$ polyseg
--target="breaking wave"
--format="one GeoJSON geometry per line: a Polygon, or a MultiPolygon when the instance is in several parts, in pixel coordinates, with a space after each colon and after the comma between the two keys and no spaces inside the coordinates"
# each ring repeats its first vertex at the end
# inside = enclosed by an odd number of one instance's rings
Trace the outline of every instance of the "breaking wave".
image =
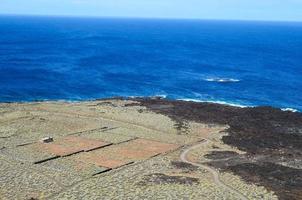
{"type": "Polygon", "coordinates": [[[186,98],[184,99],[179,99],[177,100],[184,101],[199,102],[208,103],[212,103],[226,105],[237,107],[243,108],[250,107],[254,107],[252,106],[248,106],[234,103],[230,103],[223,101],[214,101],[206,100],[202,100],[192,99],[186,98]]]}
{"type": "Polygon", "coordinates": [[[296,112],[300,112],[296,109],[290,108],[284,108],[280,109],[283,111],[296,112]]]}
{"type": "Polygon", "coordinates": [[[203,80],[210,82],[227,83],[233,83],[240,82],[240,81],[239,79],[229,78],[207,78],[203,80]]]}

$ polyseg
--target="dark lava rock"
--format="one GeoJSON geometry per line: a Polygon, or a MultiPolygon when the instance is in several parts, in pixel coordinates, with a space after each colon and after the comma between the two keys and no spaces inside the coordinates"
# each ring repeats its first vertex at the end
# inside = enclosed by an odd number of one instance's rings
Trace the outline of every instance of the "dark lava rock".
{"type": "Polygon", "coordinates": [[[259,185],[264,185],[275,192],[279,197],[281,199],[289,200],[296,199],[302,199],[302,170],[298,169],[291,168],[275,164],[263,162],[264,163],[249,163],[233,166],[226,168],[227,171],[231,171],[238,175],[239,175],[249,182],[252,183],[256,183],[259,185]]]}
{"type": "Polygon", "coordinates": [[[147,185],[148,183],[157,184],[184,184],[191,185],[199,182],[199,179],[197,178],[188,177],[184,176],[171,176],[159,173],[154,173],[156,174],[151,174],[144,177],[144,180],[139,183],[139,185],[147,185]]]}
{"type": "MultiPolygon", "coordinates": [[[[302,171],[301,166],[296,168],[286,167],[278,165],[278,161],[281,157],[283,162],[290,162],[297,159],[299,164],[302,158],[302,113],[285,112],[279,109],[268,107],[242,108],[210,103],[202,103],[178,101],[174,101],[162,99],[137,98],[136,100],[143,106],[154,112],[168,116],[178,124],[182,125],[181,121],[185,123],[189,121],[212,124],[229,125],[229,129],[225,130],[229,135],[222,138],[224,143],[235,147],[246,152],[245,157],[239,157],[224,163],[220,162],[219,167],[239,175],[247,181],[263,186],[270,190],[274,191],[280,199],[302,199],[302,182],[301,177],[302,171]],[[269,158],[269,160],[257,159],[250,161],[254,157],[260,157],[269,158]]],[[[215,166],[215,162],[210,164],[215,166]]]]}
{"type": "Polygon", "coordinates": [[[219,159],[226,159],[240,155],[236,152],[230,151],[213,151],[209,154],[205,155],[205,158],[216,160],[219,159]]]}
{"type": "Polygon", "coordinates": [[[190,171],[194,171],[198,169],[198,167],[191,164],[179,161],[172,161],[171,164],[172,166],[178,169],[186,170],[190,171]]]}

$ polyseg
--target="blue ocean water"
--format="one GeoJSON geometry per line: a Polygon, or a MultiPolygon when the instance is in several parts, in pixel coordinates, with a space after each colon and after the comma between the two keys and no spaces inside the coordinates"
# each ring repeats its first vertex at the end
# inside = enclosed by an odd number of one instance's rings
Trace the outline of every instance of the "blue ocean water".
{"type": "Polygon", "coordinates": [[[302,23],[286,22],[258,22],[224,21],[180,20],[115,19],[86,18],[41,17],[0,16],[0,101],[65,100],[81,100],[117,96],[145,96],[164,95],[171,99],[188,99],[204,101],[214,101],[251,106],[264,105],[302,110],[302,23]]]}

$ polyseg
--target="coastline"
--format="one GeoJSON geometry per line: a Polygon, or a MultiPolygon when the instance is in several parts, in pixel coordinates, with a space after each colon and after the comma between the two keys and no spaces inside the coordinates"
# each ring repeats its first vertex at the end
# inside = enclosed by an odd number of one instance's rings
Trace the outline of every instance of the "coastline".
{"type": "Polygon", "coordinates": [[[40,99],[36,100],[12,101],[6,101],[0,102],[0,104],[4,104],[5,103],[9,104],[20,103],[24,104],[29,103],[35,103],[52,102],[73,103],[90,102],[102,100],[112,100],[116,99],[123,100],[147,99],[164,99],[170,101],[174,101],[193,102],[198,103],[213,104],[229,106],[241,108],[250,108],[265,107],[269,107],[286,112],[296,112],[301,113],[302,111],[299,110],[294,108],[288,107],[276,107],[269,105],[247,105],[229,102],[217,100],[204,100],[188,98],[183,98],[175,99],[169,98],[168,99],[166,95],[156,95],[152,96],[118,96],[99,98],[85,99],[75,100],[69,99],[71,100],[65,99],[53,99],[55,100],[49,99],[42,100],[40,99]]]}
{"type": "MultiPolygon", "coordinates": [[[[29,148],[33,138],[38,141],[45,133],[58,134],[54,138],[59,138],[68,134],[98,138],[114,144],[112,148],[116,145],[122,144],[137,138],[143,138],[153,141],[160,141],[166,144],[172,144],[192,146],[204,138],[209,142],[190,152],[188,157],[196,163],[200,163],[218,172],[220,177],[226,174],[234,179],[233,175],[241,178],[244,182],[235,182],[241,185],[258,185],[275,194],[281,199],[297,199],[301,198],[302,158],[302,114],[298,112],[285,112],[280,109],[269,107],[238,107],[213,103],[171,100],[157,96],[149,98],[138,98],[120,97],[83,101],[37,101],[29,103],[18,103],[0,104],[2,128],[0,148],[4,155],[12,149],[19,145],[29,148]]],[[[169,158],[172,164],[178,160],[174,158],[169,158]]],[[[22,150],[21,157],[27,152],[22,150]]],[[[156,175],[160,179],[164,175],[156,175]]],[[[202,181],[210,181],[208,177],[202,181]]],[[[233,180],[226,183],[231,185],[233,180]]],[[[179,155],[181,151],[173,154],[179,155]]],[[[11,154],[16,154],[15,149],[11,154]]],[[[113,174],[118,172],[112,170],[113,174]]],[[[166,173],[171,174],[171,170],[166,173]]]]}

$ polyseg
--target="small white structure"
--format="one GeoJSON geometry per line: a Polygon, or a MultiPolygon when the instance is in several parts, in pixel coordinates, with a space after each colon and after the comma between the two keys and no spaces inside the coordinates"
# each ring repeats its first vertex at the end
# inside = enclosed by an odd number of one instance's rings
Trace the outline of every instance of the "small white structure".
{"type": "Polygon", "coordinates": [[[45,143],[50,143],[54,141],[52,137],[44,137],[46,138],[42,138],[40,141],[40,142],[45,143]]]}

